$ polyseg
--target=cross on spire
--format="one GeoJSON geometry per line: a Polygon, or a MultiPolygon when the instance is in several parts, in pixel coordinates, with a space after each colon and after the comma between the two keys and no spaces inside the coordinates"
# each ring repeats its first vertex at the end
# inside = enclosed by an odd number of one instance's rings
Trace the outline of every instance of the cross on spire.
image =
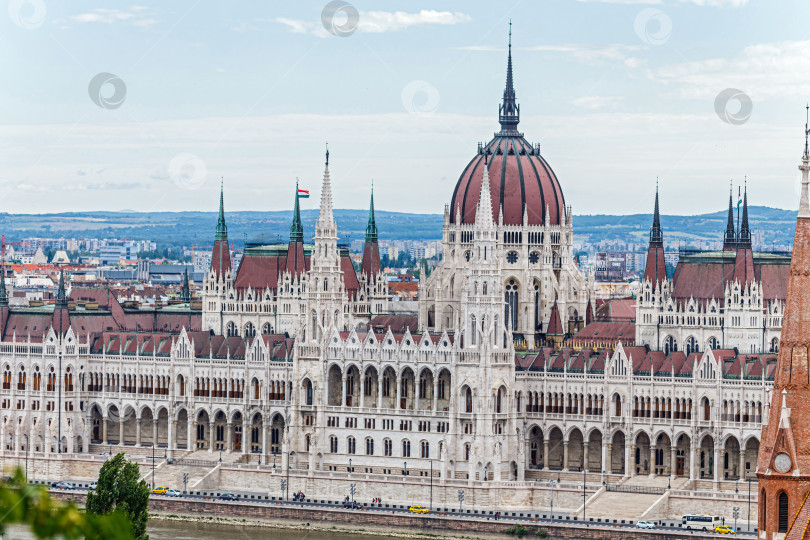
{"type": "Polygon", "coordinates": [[[810,157],[810,152],[808,149],[808,136],[810,133],[810,127],[808,127],[808,123],[810,123],[810,102],[806,106],[806,114],[805,137],[805,144],[804,157],[810,157]]]}

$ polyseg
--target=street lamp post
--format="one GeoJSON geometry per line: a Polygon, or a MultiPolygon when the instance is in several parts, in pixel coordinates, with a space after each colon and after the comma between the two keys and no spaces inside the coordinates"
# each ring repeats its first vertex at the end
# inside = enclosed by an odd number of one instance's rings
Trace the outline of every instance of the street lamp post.
{"type": "Polygon", "coordinates": [[[751,479],[749,476],[748,481],[748,507],[747,528],[748,532],[750,532],[750,518],[751,496],[751,479]]]}
{"type": "Polygon", "coordinates": [[[483,481],[487,481],[488,477],[488,468],[486,465],[484,468],[483,481]]]}
{"type": "Polygon", "coordinates": [[[433,473],[432,460],[430,460],[430,507],[430,511],[433,511],[432,504],[432,485],[433,473]]]}
{"type": "Polygon", "coordinates": [[[222,463],[222,449],[220,446],[219,451],[219,463],[222,463]]]}
{"type": "Polygon", "coordinates": [[[348,467],[347,473],[349,473],[353,472],[352,465],[352,460],[353,459],[349,458],[349,469],[348,467]]]}
{"type": "Polygon", "coordinates": [[[554,490],[555,480],[552,478],[548,480],[551,487],[551,495],[550,508],[551,510],[550,515],[550,519],[552,523],[554,519],[553,512],[554,490]]]}
{"type": "Polygon", "coordinates": [[[407,476],[407,461],[403,462],[403,476],[407,476]]]}
{"type": "Polygon", "coordinates": [[[273,456],[273,461],[274,459],[273,468],[275,471],[276,467],[276,454],[274,451],[273,456]]]}
{"type": "Polygon", "coordinates": [[[155,446],[153,443],[152,448],[152,490],[156,489],[155,488],[155,479],[154,481],[155,473],[155,446]]]}
{"type": "Polygon", "coordinates": [[[583,470],[583,521],[586,521],[586,471],[584,467],[583,470]]]}
{"type": "Polygon", "coordinates": [[[291,452],[288,452],[287,459],[288,457],[287,470],[287,480],[286,484],[287,492],[287,499],[289,502],[289,478],[290,464],[290,460],[289,460],[291,452]]]}

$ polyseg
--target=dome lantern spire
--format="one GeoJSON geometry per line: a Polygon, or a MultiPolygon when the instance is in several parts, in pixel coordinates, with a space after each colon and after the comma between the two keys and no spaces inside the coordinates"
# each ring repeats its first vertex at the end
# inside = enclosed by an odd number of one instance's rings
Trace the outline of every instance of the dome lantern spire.
{"type": "Polygon", "coordinates": [[[514,86],[513,72],[511,52],[511,19],[509,25],[509,31],[508,54],[506,84],[503,96],[503,101],[499,108],[499,118],[501,129],[501,134],[505,135],[508,134],[518,135],[517,126],[519,122],[519,106],[516,102],[516,98],[514,86]]]}

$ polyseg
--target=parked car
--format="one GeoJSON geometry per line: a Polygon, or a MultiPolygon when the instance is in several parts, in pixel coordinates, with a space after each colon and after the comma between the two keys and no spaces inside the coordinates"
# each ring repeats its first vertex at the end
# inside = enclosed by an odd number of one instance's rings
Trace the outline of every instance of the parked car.
{"type": "Polygon", "coordinates": [[[733,528],[728,526],[720,525],[722,526],[717,526],[714,531],[715,533],[730,534],[736,534],[736,530],[733,528]]]}
{"type": "Polygon", "coordinates": [[[352,509],[362,509],[362,505],[354,501],[344,501],[343,503],[343,507],[345,508],[352,509]]]}
{"type": "Polygon", "coordinates": [[[62,481],[52,484],[52,488],[66,490],[71,490],[75,489],[75,485],[71,483],[62,481]]]}
{"type": "Polygon", "coordinates": [[[166,493],[169,488],[166,486],[159,486],[152,490],[153,495],[154,494],[158,494],[162,495],[166,494],[166,493]]]}
{"type": "Polygon", "coordinates": [[[654,529],[656,528],[654,523],[647,521],[642,520],[637,522],[635,526],[636,528],[645,529],[654,529]]]}
{"type": "Polygon", "coordinates": [[[417,506],[415,505],[408,508],[409,512],[419,514],[425,514],[429,513],[429,509],[425,507],[421,506],[417,506]]]}
{"type": "Polygon", "coordinates": [[[238,500],[238,495],[231,493],[221,493],[219,497],[220,500],[230,501],[234,501],[238,500]]]}
{"type": "Polygon", "coordinates": [[[165,492],[167,496],[176,497],[180,497],[182,494],[182,492],[178,490],[174,489],[169,489],[165,492]]]}

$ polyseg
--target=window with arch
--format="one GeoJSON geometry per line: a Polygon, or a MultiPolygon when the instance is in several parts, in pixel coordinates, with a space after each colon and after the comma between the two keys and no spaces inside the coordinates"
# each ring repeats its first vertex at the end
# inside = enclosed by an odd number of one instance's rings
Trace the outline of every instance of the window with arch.
{"type": "Polygon", "coordinates": [[[426,459],[430,457],[429,445],[429,441],[421,441],[421,458],[425,458],[426,459]]]}
{"type": "Polygon", "coordinates": [[[778,496],[778,523],[777,532],[784,533],[782,532],[787,532],[789,520],[789,500],[786,492],[781,492],[778,496]]]}
{"type": "Polygon", "coordinates": [[[693,337],[688,337],[685,344],[686,348],[685,354],[690,355],[695,352],[699,351],[697,340],[693,337]]]}
{"type": "Polygon", "coordinates": [[[247,338],[251,338],[255,337],[256,333],[255,327],[252,323],[248,322],[245,326],[244,331],[244,336],[247,338]]]}
{"type": "Polygon", "coordinates": [[[468,413],[472,413],[473,411],[472,400],[472,394],[471,390],[468,386],[465,393],[465,412],[468,413]]]}
{"type": "Polygon", "coordinates": [[[779,338],[775,337],[771,340],[770,345],[770,352],[773,353],[778,353],[779,347],[779,338]]]}
{"type": "Polygon", "coordinates": [[[338,440],[336,436],[331,436],[330,439],[330,452],[333,453],[337,453],[338,451],[338,440]]]}
{"type": "Polygon", "coordinates": [[[226,326],[226,333],[228,337],[234,337],[238,335],[237,327],[236,327],[235,323],[231,322],[229,322],[226,326]]]}
{"type": "Polygon", "coordinates": [[[304,383],[305,397],[306,401],[306,405],[311,406],[313,403],[313,390],[311,381],[307,378],[304,383]]]}
{"type": "Polygon", "coordinates": [[[392,456],[392,443],[391,439],[386,438],[384,441],[384,455],[388,457],[392,456]]]}
{"type": "Polygon", "coordinates": [[[410,457],[410,441],[406,439],[402,441],[402,457],[410,457]]]}
{"type": "Polygon", "coordinates": [[[470,459],[471,447],[470,443],[466,443],[464,449],[464,460],[467,461],[470,459]]]}
{"type": "Polygon", "coordinates": [[[262,334],[272,334],[273,332],[273,328],[271,324],[269,323],[265,323],[262,327],[262,334]]]}
{"type": "Polygon", "coordinates": [[[506,285],[505,299],[506,305],[506,315],[508,323],[508,330],[517,331],[518,327],[518,303],[519,299],[518,284],[514,279],[510,279],[506,285]]]}
{"type": "Polygon", "coordinates": [[[677,342],[672,336],[668,336],[664,342],[664,351],[666,355],[672,352],[677,352],[678,349],[677,342]]]}
{"type": "Polygon", "coordinates": [[[367,438],[365,442],[366,442],[366,455],[373,455],[374,453],[374,442],[372,438],[367,438]]]}
{"type": "Polygon", "coordinates": [[[720,344],[718,339],[715,337],[710,337],[707,344],[710,349],[715,350],[720,348],[720,344]]]}
{"type": "Polygon", "coordinates": [[[614,403],[615,407],[614,410],[614,416],[621,416],[622,414],[622,409],[621,396],[617,393],[614,398],[614,403]]]}
{"type": "Polygon", "coordinates": [[[356,452],[356,441],[354,437],[350,436],[347,440],[347,453],[350,454],[355,454],[356,452]]]}

